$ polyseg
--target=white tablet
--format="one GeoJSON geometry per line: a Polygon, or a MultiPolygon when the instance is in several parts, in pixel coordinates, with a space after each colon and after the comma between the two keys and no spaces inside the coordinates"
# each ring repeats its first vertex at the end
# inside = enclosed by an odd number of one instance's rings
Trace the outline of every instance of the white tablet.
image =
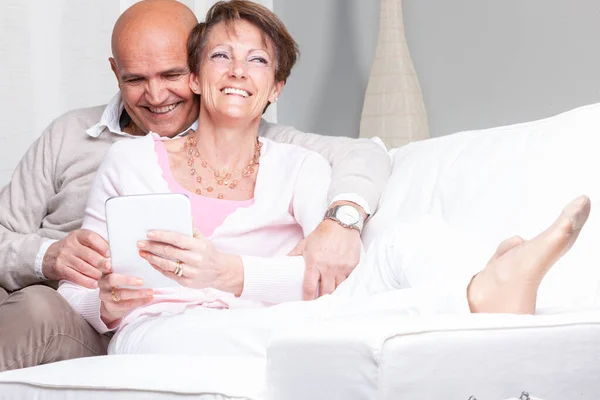
{"type": "Polygon", "coordinates": [[[156,288],[180,286],[173,280],[169,279],[153,268],[147,261],[140,257],[137,242],[141,240],[148,240],[147,235],[148,230],[161,230],[178,232],[189,236],[193,236],[191,205],[188,197],[182,194],[170,194],[129,195],[109,198],[105,204],[108,237],[111,255],[112,266],[115,273],[136,277],[143,279],[145,288],[156,288]]]}

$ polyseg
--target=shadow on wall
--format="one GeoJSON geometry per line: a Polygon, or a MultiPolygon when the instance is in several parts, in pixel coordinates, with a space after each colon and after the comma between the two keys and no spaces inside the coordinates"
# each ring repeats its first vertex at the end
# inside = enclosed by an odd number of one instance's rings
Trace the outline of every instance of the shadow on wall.
{"type": "Polygon", "coordinates": [[[352,21],[357,19],[352,14],[357,9],[348,4],[347,0],[336,0],[334,18],[331,22],[331,33],[330,50],[326,54],[330,55],[326,68],[323,72],[326,84],[320,86],[314,107],[315,123],[319,128],[319,133],[340,136],[358,137],[364,96],[368,81],[368,73],[364,74],[360,69],[359,64],[360,60],[357,45],[357,37],[358,32],[352,21]]]}

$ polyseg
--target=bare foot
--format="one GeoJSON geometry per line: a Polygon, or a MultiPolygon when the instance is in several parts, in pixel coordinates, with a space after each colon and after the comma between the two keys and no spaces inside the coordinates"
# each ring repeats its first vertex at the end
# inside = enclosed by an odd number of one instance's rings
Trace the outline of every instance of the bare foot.
{"type": "Polygon", "coordinates": [[[484,270],[474,277],[467,290],[467,294],[471,311],[475,313],[502,313],[533,314],[535,311],[537,294],[540,283],[551,267],[572,247],[589,216],[592,204],[587,196],[581,196],[569,203],[555,222],[547,229],[531,240],[525,241],[517,236],[502,242],[484,270]]]}

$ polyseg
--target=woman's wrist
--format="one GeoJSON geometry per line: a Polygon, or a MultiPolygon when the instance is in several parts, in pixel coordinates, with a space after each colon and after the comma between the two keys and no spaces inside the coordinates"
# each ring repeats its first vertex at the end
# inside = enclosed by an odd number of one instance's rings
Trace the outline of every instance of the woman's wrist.
{"type": "Polygon", "coordinates": [[[232,293],[238,297],[242,294],[244,283],[244,270],[241,256],[222,253],[220,253],[218,259],[219,266],[221,271],[219,288],[224,291],[232,293]]]}
{"type": "Polygon", "coordinates": [[[104,302],[101,302],[100,311],[100,317],[102,321],[106,326],[109,330],[111,330],[117,327],[120,323],[120,318],[114,317],[116,316],[111,315],[111,313],[107,311],[104,305],[104,302]]]}

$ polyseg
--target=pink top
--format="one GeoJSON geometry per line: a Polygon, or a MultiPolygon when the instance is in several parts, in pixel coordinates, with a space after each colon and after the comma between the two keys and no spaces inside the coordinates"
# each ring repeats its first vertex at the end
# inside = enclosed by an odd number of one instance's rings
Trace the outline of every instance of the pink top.
{"type": "Polygon", "coordinates": [[[169,163],[168,154],[161,138],[155,137],[155,149],[162,172],[163,177],[166,181],[170,190],[174,193],[179,193],[187,195],[190,198],[192,214],[195,228],[206,237],[212,236],[215,229],[221,225],[229,215],[239,208],[245,207],[249,207],[254,204],[254,199],[242,201],[231,200],[212,198],[196,194],[189,191],[182,187],[174,178],[169,163]]]}

